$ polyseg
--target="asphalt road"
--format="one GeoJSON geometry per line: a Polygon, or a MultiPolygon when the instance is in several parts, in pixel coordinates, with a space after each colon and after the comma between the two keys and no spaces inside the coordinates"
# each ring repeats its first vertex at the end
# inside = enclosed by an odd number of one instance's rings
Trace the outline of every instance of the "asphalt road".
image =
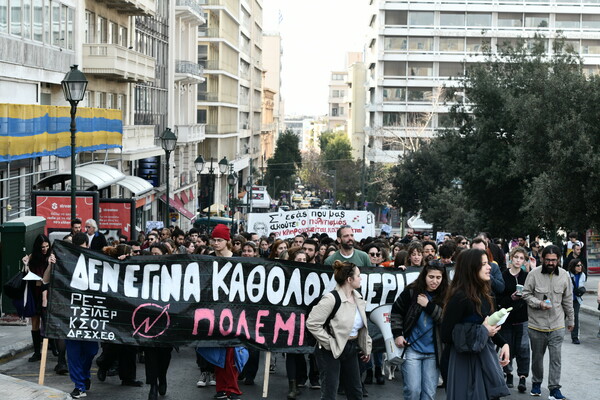
{"type": "MultiPolygon", "coordinates": [[[[581,345],[573,345],[568,335],[563,345],[562,392],[568,399],[593,400],[600,398],[597,392],[598,372],[600,368],[600,339],[596,338],[598,330],[598,318],[585,314],[581,314],[581,345]]],[[[164,400],[192,399],[197,400],[211,400],[215,392],[214,387],[202,388],[195,387],[200,374],[195,362],[195,355],[192,348],[182,348],[179,353],[174,352],[168,375],[168,391],[164,400]]],[[[92,386],[88,394],[88,399],[135,400],[147,399],[148,385],[140,388],[121,387],[118,377],[108,377],[105,382],[99,382],[95,376],[96,369],[95,362],[93,368],[92,386]]],[[[33,382],[37,382],[40,363],[27,363],[27,354],[0,366],[0,372],[21,379],[33,382]]],[[[285,373],[285,361],[281,353],[274,356],[277,361],[275,373],[269,375],[270,380],[268,398],[285,400],[287,392],[287,381],[285,373]]],[[[368,385],[369,399],[385,400],[392,399],[402,399],[402,384],[398,373],[395,380],[387,381],[385,385],[368,385]]],[[[50,354],[45,375],[45,385],[70,393],[73,387],[68,376],[57,376],[52,370],[56,362],[55,358],[50,354]]],[[[256,400],[262,398],[262,362],[255,386],[240,386],[244,394],[242,398],[256,400]]],[[[300,400],[320,399],[318,390],[305,389],[300,400]]],[[[520,394],[514,389],[512,399],[530,399],[529,393],[520,394]]],[[[137,378],[144,381],[144,365],[138,364],[137,378]]],[[[542,385],[542,398],[547,398],[548,394],[545,381],[542,385]]],[[[445,394],[439,389],[435,400],[445,399],[445,394]]],[[[528,390],[531,383],[528,379],[528,390]]]]}

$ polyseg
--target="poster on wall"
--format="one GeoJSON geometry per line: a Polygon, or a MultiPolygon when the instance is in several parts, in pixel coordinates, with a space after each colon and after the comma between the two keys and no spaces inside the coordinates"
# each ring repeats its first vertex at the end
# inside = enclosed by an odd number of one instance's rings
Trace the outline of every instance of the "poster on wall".
{"type": "Polygon", "coordinates": [[[135,223],[135,210],[136,202],[132,199],[100,199],[99,204],[99,222],[98,220],[99,229],[104,233],[117,239],[121,235],[125,235],[128,240],[136,240],[135,223]]]}
{"type": "MultiPolygon", "coordinates": [[[[60,240],[65,235],[71,231],[71,193],[68,191],[33,191],[32,195],[33,215],[44,217],[46,221],[45,233],[49,236],[52,241],[60,236],[60,240]]],[[[99,198],[97,192],[80,191],[76,193],[76,215],[84,224],[87,219],[93,218],[98,221],[98,206],[99,198]]]]}

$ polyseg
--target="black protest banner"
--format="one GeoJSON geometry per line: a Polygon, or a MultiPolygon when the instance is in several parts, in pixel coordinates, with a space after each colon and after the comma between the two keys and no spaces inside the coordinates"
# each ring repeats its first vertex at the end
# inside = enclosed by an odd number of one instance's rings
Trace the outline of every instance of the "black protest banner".
{"type": "MultiPolygon", "coordinates": [[[[246,258],[224,258],[194,255],[144,256],[130,257],[122,261],[57,240],[53,248],[58,260],[51,274],[47,330],[48,337],[110,342],[148,346],[188,345],[207,346],[230,346],[242,343],[261,349],[284,352],[311,352],[314,341],[305,326],[309,305],[336,286],[330,266],[246,258]]],[[[361,268],[362,282],[361,292],[367,302],[367,312],[380,305],[392,303],[406,285],[417,277],[419,271],[415,269],[404,272],[379,268],[361,268]]]]}

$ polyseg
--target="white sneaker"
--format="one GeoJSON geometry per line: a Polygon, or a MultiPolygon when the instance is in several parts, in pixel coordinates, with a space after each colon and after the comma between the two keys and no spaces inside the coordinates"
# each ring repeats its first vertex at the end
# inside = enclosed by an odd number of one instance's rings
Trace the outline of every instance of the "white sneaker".
{"type": "Polygon", "coordinates": [[[205,387],[208,385],[209,379],[209,375],[211,375],[207,372],[202,372],[201,375],[200,379],[197,383],[197,387],[205,387]]]}
{"type": "Polygon", "coordinates": [[[216,381],[214,373],[210,373],[209,376],[208,384],[211,386],[216,386],[216,381]]]}

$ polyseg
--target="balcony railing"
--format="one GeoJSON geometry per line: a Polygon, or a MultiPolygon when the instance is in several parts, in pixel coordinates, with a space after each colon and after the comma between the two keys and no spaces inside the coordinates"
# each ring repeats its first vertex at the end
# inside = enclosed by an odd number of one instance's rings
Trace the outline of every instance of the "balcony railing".
{"type": "Polygon", "coordinates": [[[119,13],[129,15],[155,15],[156,5],[156,0],[98,0],[98,3],[104,3],[107,7],[119,12],[119,13]]]}
{"type": "Polygon", "coordinates": [[[235,124],[223,124],[219,125],[215,124],[208,124],[205,129],[206,135],[212,135],[224,133],[234,133],[238,130],[238,126],[235,124]]]}
{"type": "Polygon", "coordinates": [[[155,130],[154,125],[127,125],[123,127],[123,139],[122,143],[124,152],[134,152],[140,149],[146,149],[155,147],[154,132],[155,130]]]}
{"type": "Polygon", "coordinates": [[[203,76],[204,68],[197,63],[185,60],[176,60],[175,71],[175,77],[176,81],[180,81],[184,80],[190,83],[197,82],[201,82],[204,80],[203,76]]]}
{"type": "Polygon", "coordinates": [[[154,81],[155,77],[155,59],[138,52],[116,44],[83,44],[83,73],[101,76],[110,79],[133,81],[154,81]]]}
{"type": "Polygon", "coordinates": [[[218,101],[218,94],[215,92],[205,92],[199,91],[197,96],[197,100],[199,101],[216,102],[218,101]]]}
{"type": "Polygon", "coordinates": [[[188,20],[193,21],[200,25],[206,22],[204,16],[204,12],[200,4],[200,0],[176,0],[176,15],[188,20]]]}
{"type": "Polygon", "coordinates": [[[195,124],[191,125],[177,125],[176,127],[178,135],[178,143],[185,143],[200,142],[204,140],[205,136],[205,124],[195,124]]]}

